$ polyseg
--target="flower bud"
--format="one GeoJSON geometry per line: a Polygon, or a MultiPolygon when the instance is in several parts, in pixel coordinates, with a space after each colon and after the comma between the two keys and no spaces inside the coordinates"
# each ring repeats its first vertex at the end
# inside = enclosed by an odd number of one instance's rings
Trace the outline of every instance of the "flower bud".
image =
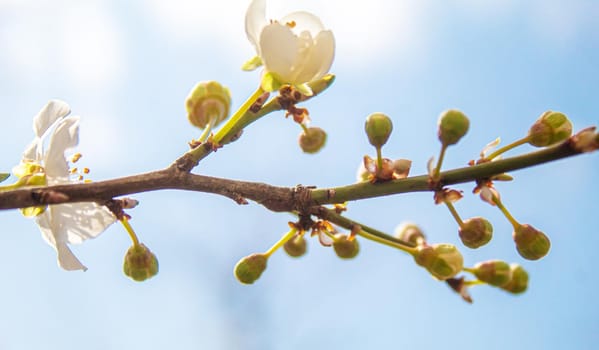
{"type": "Polygon", "coordinates": [[[365,123],[365,130],[371,145],[377,148],[382,147],[387,141],[392,131],[393,127],[391,119],[386,115],[382,113],[373,113],[368,116],[365,123]]]}
{"type": "Polygon", "coordinates": [[[333,247],[337,256],[343,259],[350,259],[355,257],[359,252],[359,245],[356,239],[349,239],[348,235],[341,234],[337,234],[334,236],[333,247]]]}
{"type": "Polygon", "coordinates": [[[475,249],[480,247],[486,244],[491,240],[493,231],[493,227],[489,221],[481,217],[475,217],[463,221],[463,225],[459,228],[458,232],[461,240],[464,245],[470,248],[475,249]]]}
{"type": "Polygon", "coordinates": [[[489,260],[489,261],[477,263],[474,268],[475,270],[474,274],[479,280],[494,286],[500,287],[507,284],[511,280],[512,276],[512,271],[509,265],[505,262],[500,260],[489,260]]]}
{"type": "Polygon", "coordinates": [[[444,146],[456,144],[467,132],[469,128],[469,119],[459,110],[452,109],[442,112],[438,121],[438,138],[444,146]]]}
{"type": "Polygon", "coordinates": [[[415,245],[421,245],[425,243],[426,239],[425,235],[417,225],[413,223],[406,222],[400,224],[395,230],[395,237],[403,241],[411,243],[415,245]]]}
{"type": "Polygon", "coordinates": [[[189,120],[191,124],[201,129],[207,128],[211,118],[216,118],[213,125],[216,125],[228,117],[231,103],[231,98],[229,90],[216,81],[205,81],[197,84],[190,93],[185,102],[189,120]]]}
{"type": "Polygon", "coordinates": [[[155,276],[158,272],[158,261],[155,255],[143,244],[138,244],[130,247],[125,255],[123,269],[125,275],[136,281],[140,282],[155,276]]]}
{"type": "Polygon", "coordinates": [[[580,131],[572,137],[571,145],[573,149],[579,152],[591,152],[599,149],[599,133],[596,132],[596,127],[592,126],[584,129],[580,131]]]}
{"type": "Polygon", "coordinates": [[[509,292],[514,294],[518,294],[523,293],[527,289],[529,277],[527,272],[518,264],[510,264],[511,273],[511,277],[510,281],[506,284],[501,286],[501,288],[509,292]]]}
{"type": "Polygon", "coordinates": [[[306,131],[301,133],[299,137],[299,144],[304,153],[316,153],[322,149],[325,144],[327,136],[326,132],[322,129],[317,127],[309,127],[306,131]]]}
{"type": "Polygon", "coordinates": [[[417,251],[414,257],[416,263],[423,267],[436,278],[440,280],[445,280],[453,277],[459,273],[463,268],[463,258],[461,254],[454,245],[448,244],[435,244],[431,246],[427,245],[422,245],[417,247],[417,251]]]}
{"type": "Polygon", "coordinates": [[[241,283],[246,284],[251,284],[255,282],[261,275],[267,267],[267,263],[268,257],[264,254],[259,253],[255,253],[241,259],[236,265],[234,269],[234,273],[236,277],[241,283]]]}
{"type": "Polygon", "coordinates": [[[303,256],[306,252],[307,248],[307,243],[305,238],[303,234],[301,235],[297,235],[293,237],[285,243],[283,247],[285,251],[289,256],[294,257],[299,257],[303,256]]]}
{"type": "Polygon", "coordinates": [[[522,257],[529,260],[537,260],[545,256],[548,252],[550,248],[550,241],[544,233],[527,224],[523,224],[513,231],[513,237],[517,250],[522,257]]]}
{"type": "Polygon", "coordinates": [[[529,144],[538,147],[545,147],[567,139],[572,133],[572,125],[568,118],[564,114],[559,112],[547,111],[541,115],[541,116],[532,126],[529,131],[529,144]]]}

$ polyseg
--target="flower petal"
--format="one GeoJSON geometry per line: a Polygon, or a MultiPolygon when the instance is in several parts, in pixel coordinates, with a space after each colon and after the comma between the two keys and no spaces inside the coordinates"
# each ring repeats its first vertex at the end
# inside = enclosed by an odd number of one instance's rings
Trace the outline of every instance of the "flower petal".
{"type": "Polygon", "coordinates": [[[63,117],[64,117],[70,113],[70,109],[69,105],[62,101],[58,100],[51,100],[46,104],[34,118],[33,126],[34,132],[37,137],[41,138],[46,131],[53,125],[55,121],[63,117]]]}
{"type": "Polygon", "coordinates": [[[66,150],[76,146],[78,142],[79,126],[79,117],[68,117],[59,121],[56,128],[51,136],[45,156],[44,163],[49,184],[53,184],[57,182],[62,182],[67,181],[69,174],[67,161],[64,154],[66,150]]]}
{"type": "Polygon", "coordinates": [[[280,80],[284,83],[295,84],[292,74],[295,68],[296,57],[300,43],[299,40],[288,27],[275,22],[264,27],[261,33],[259,42],[261,55],[266,70],[277,75],[280,80]]]}
{"type": "Polygon", "coordinates": [[[74,244],[78,244],[88,239],[95,238],[100,234],[110,225],[115,222],[116,219],[108,209],[95,203],[70,203],[57,205],[49,206],[44,213],[36,217],[36,222],[38,225],[45,241],[57,250],[59,266],[67,270],[71,270],[86,269],[74,255],[68,247],[67,243],[74,244]]]}
{"type": "Polygon", "coordinates": [[[288,25],[292,30],[295,34],[299,36],[302,32],[307,31],[314,37],[318,35],[318,33],[324,30],[324,26],[319,18],[313,14],[305,11],[299,11],[288,14],[279,21],[284,25],[288,25]]]}
{"type": "Polygon", "coordinates": [[[82,264],[78,259],[72,252],[65,242],[59,242],[56,246],[58,265],[62,268],[68,271],[81,270],[86,271],[87,267],[82,264]]]}
{"type": "Polygon", "coordinates": [[[267,25],[268,21],[267,23],[265,12],[266,5],[264,0],[255,0],[250,3],[246,13],[245,24],[246,35],[247,35],[249,41],[253,44],[257,51],[258,55],[260,55],[260,50],[258,45],[261,32],[263,27],[267,25]]]}
{"type": "Polygon", "coordinates": [[[306,65],[318,67],[313,74],[311,81],[319,79],[328,73],[333,63],[335,51],[335,40],[332,31],[328,30],[319,33],[314,40],[314,45],[311,51],[310,62],[306,65]]]}

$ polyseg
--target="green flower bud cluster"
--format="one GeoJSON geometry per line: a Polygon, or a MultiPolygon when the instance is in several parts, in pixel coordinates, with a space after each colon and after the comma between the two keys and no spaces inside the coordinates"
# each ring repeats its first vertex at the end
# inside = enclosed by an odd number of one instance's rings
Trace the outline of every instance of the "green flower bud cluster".
{"type": "Polygon", "coordinates": [[[463,258],[461,254],[453,244],[439,244],[417,246],[417,250],[414,255],[414,259],[417,264],[425,268],[431,275],[440,280],[446,280],[455,276],[463,269],[463,258]]]}
{"type": "Polygon", "coordinates": [[[261,275],[266,269],[267,265],[268,255],[261,253],[255,253],[241,259],[234,268],[234,273],[236,277],[241,283],[246,284],[253,284],[261,275]]]}
{"type": "Polygon", "coordinates": [[[493,227],[489,221],[481,217],[475,217],[463,221],[462,225],[460,226],[458,231],[460,239],[465,246],[475,249],[480,247],[486,244],[491,240],[493,232],[493,227]]]}
{"type": "Polygon", "coordinates": [[[533,124],[528,133],[528,143],[537,147],[544,147],[563,141],[572,135],[572,125],[569,119],[563,113],[551,111],[547,111],[533,124]]]}
{"type": "Polygon", "coordinates": [[[542,232],[527,224],[523,224],[516,227],[513,233],[513,238],[516,244],[517,250],[522,257],[529,260],[537,260],[545,256],[549,251],[551,243],[548,237],[542,232]]]}
{"type": "Polygon", "coordinates": [[[512,264],[510,265],[503,261],[499,260],[491,260],[478,263],[471,271],[477,278],[479,280],[493,286],[498,287],[514,294],[518,294],[523,292],[527,289],[528,283],[528,274],[519,264],[512,264]]]}
{"type": "Polygon", "coordinates": [[[371,145],[378,149],[383,146],[387,142],[390,135],[393,129],[392,121],[388,116],[382,113],[373,113],[368,116],[365,123],[365,130],[371,145]]]}
{"type": "Polygon", "coordinates": [[[442,112],[438,121],[438,137],[442,144],[445,146],[456,144],[467,132],[469,128],[469,120],[462,111],[452,109],[442,112]]]}
{"type": "Polygon", "coordinates": [[[303,234],[298,234],[286,242],[283,247],[285,251],[289,256],[294,257],[301,257],[306,253],[307,249],[307,242],[303,234]]]}
{"type": "Polygon", "coordinates": [[[123,268],[124,274],[136,281],[140,282],[148,279],[154,276],[158,273],[159,266],[158,265],[158,261],[154,253],[153,253],[143,244],[135,244],[129,248],[125,256],[123,268]]]}
{"type": "Polygon", "coordinates": [[[420,228],[416,224],[407,222],[399,225],[395,230],[395,237],[403,241],[408,242],[416,246],[422,245],[426,243],[426,238],[424,234],[420,228]]]}
{"type": "Polygon", "coordinates": [[[359,252],[359,245],[357,240],[347,235],[338,233],[333,238],[333,246],[334,250],[338,257],[345,259],[351,259],[357,256],[359,252]]]}
{"type": "Polygon", "coordinates": [[[309,127],[300,134],[298,142],[303,152],[313,154],[319,152],[324,146],[326,142],[327,136],[326,132],[322,129],[317,127],[309,127]]]}
{"type": "Polygon", "coordinates": [[[192,90],[186,100],[185,104],[189,120],[191,124],[201,129],[205,128],[210,124],[212,119],[213,127],[228,117],[231,103],[231,96],[229,90],[216,81],[205,81],[197,84],[192,90]]]}

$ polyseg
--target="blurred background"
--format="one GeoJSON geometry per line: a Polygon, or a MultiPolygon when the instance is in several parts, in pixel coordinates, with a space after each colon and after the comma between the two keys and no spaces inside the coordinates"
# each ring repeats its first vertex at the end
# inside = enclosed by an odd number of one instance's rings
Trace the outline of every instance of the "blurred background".
{"type": "MultiPolygon", "coordinates": [[[[409,194],[350,203],[348,216],[390,233],[404,219],[420,224],[431,242],[452,242],[461,248],[467,266],[492,258],[521,263],[530,273],[529,291],[517,297],[486,286],[472,288],[473,305],[466,304],[444,284],[435,281],[406,254],[361,239],[361,252],[355,260],[343,261],[311,239],[306,256],[295,260],[277,251],[261,279],[249,287],[236,282],[231,270],[240,257],[265,250],[285,232],[291,215],[272,213],[254,203],[244,207],[212,194],[166,191],[135,195],[141,204],[129,213],[141,240],[159,256],[160,275],[144,283],[135,283],[122,274],[122,259],[131,242],[122,228],[115,224],[97,239],[72,248],[89,271],[67,272],[57,268],[55,251],[42,240],[34,222],[15,211],[0,211],[0,274],[0,349],[121,349],[125,348],[230,349],[385,349],[390,348],[533,349],[594,348],[599,340],[596,252],[599,242],[596,199],[599,162],[595,153],[513,173],[514,182],[497,184],[505,204],[517,219],[543,230],[552,240],[551,254],[537,262],[524,261],[515,251],[509,223],[499,212],[470,194],[473,185],[463,185],[465,198],[455,205],[463,218],[482,215],[493,223],[496,235],[490,245],[471,251],[459,242],[456,225],[446,208],[434,205],[431,193],[409,194]]],[[[386,157],[413,159],[412,175],[425,173],[427,159],[439,152],[435,123],[441,110],[458,107],[472,119],[469,135],[447,153],[445,168],[463,166],[498,135],[507,143],[523,136],[537,116],[549,109],[565,112],[578,130],[599,123],[599,3],[591,0],[476,1],[388,0],[352,1],[267,1],[268,18],[279,18],[297,9],[316,13],[336,35],[335,84],[324,94],[307,103],[314,125],[328,130],[328,146],[316,155],[303,154],[296,143],[300,128],[277,112],[247,128],[242,139],[204,160],[194,172],[285,186],[300,184],[324,187],[353,183],[362,155],[375,153],[363,132],[363,121],[370,112],[381,111],[393,117],[395,132],[383,152],[386,157]]],[[[241,72],[240,65],[255,54],[244,33],[244,15],[249,1],[134,1],[0,0],[0,155],[0,170],[6,172],[19,162],[22,151],[32,138],[32,118],[50,98],[68,101],[75,115],[81,115],[80,166],[91,167],[91,179],[102,180],[166,167],[187,149],[187,141],[200,135],[187,121],[183,102],[195,82],[216,79],[232,90],[234,107],[239,106],[258,84],[259,72],[241,72]]],[[[511,154],[532,150],[528,145],[511,154]]]]}

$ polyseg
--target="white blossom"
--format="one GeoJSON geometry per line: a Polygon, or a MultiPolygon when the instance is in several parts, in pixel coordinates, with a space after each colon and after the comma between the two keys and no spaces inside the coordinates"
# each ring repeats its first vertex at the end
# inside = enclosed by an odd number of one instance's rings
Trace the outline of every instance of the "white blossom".
{"type": "Polygon", "coordinates": [[[247,37],[255,48],[260,62],[264,64],[266,72],[272,74],[282,84],[287,84],[298,86],[322,78],[329,70],[333,61],[335,49],[335,42],[333,34],[330,30],[326,30],[318,17],[310,13],[303,11],[294,12],[278,20],[267,20],[265,13],[265,0],[253,0],[247,11],[245,24],[247,37]]]}
{"type": "MultiPolygon", "coordinates": [[[[79,181],[71,178],[65,152],[78,144],[79,130],[79,116],[67,116],[70,112],[70,107],[62,101],[52,100],[34,117],[33,126],[35,137],[33,141],[24,151],[21,164],[12,171],[20,178],[30,175],[26,173],[34,168],[37,174],[42,173],[48,185],[65,184],[79,181]],[[47,147],[43,146],[47,140],[47,147]]],[[[59,266],[66,270],[83,270],[87,269],[70,250],[67,244],[78,244],[88,239],[97,237],[101,233],[110,225],[115,222],[116,218],[106,207],[91,203],[71,203],[55,205],[51,205],[35,218],[45,241],[56,250],[59,266]]]]}

